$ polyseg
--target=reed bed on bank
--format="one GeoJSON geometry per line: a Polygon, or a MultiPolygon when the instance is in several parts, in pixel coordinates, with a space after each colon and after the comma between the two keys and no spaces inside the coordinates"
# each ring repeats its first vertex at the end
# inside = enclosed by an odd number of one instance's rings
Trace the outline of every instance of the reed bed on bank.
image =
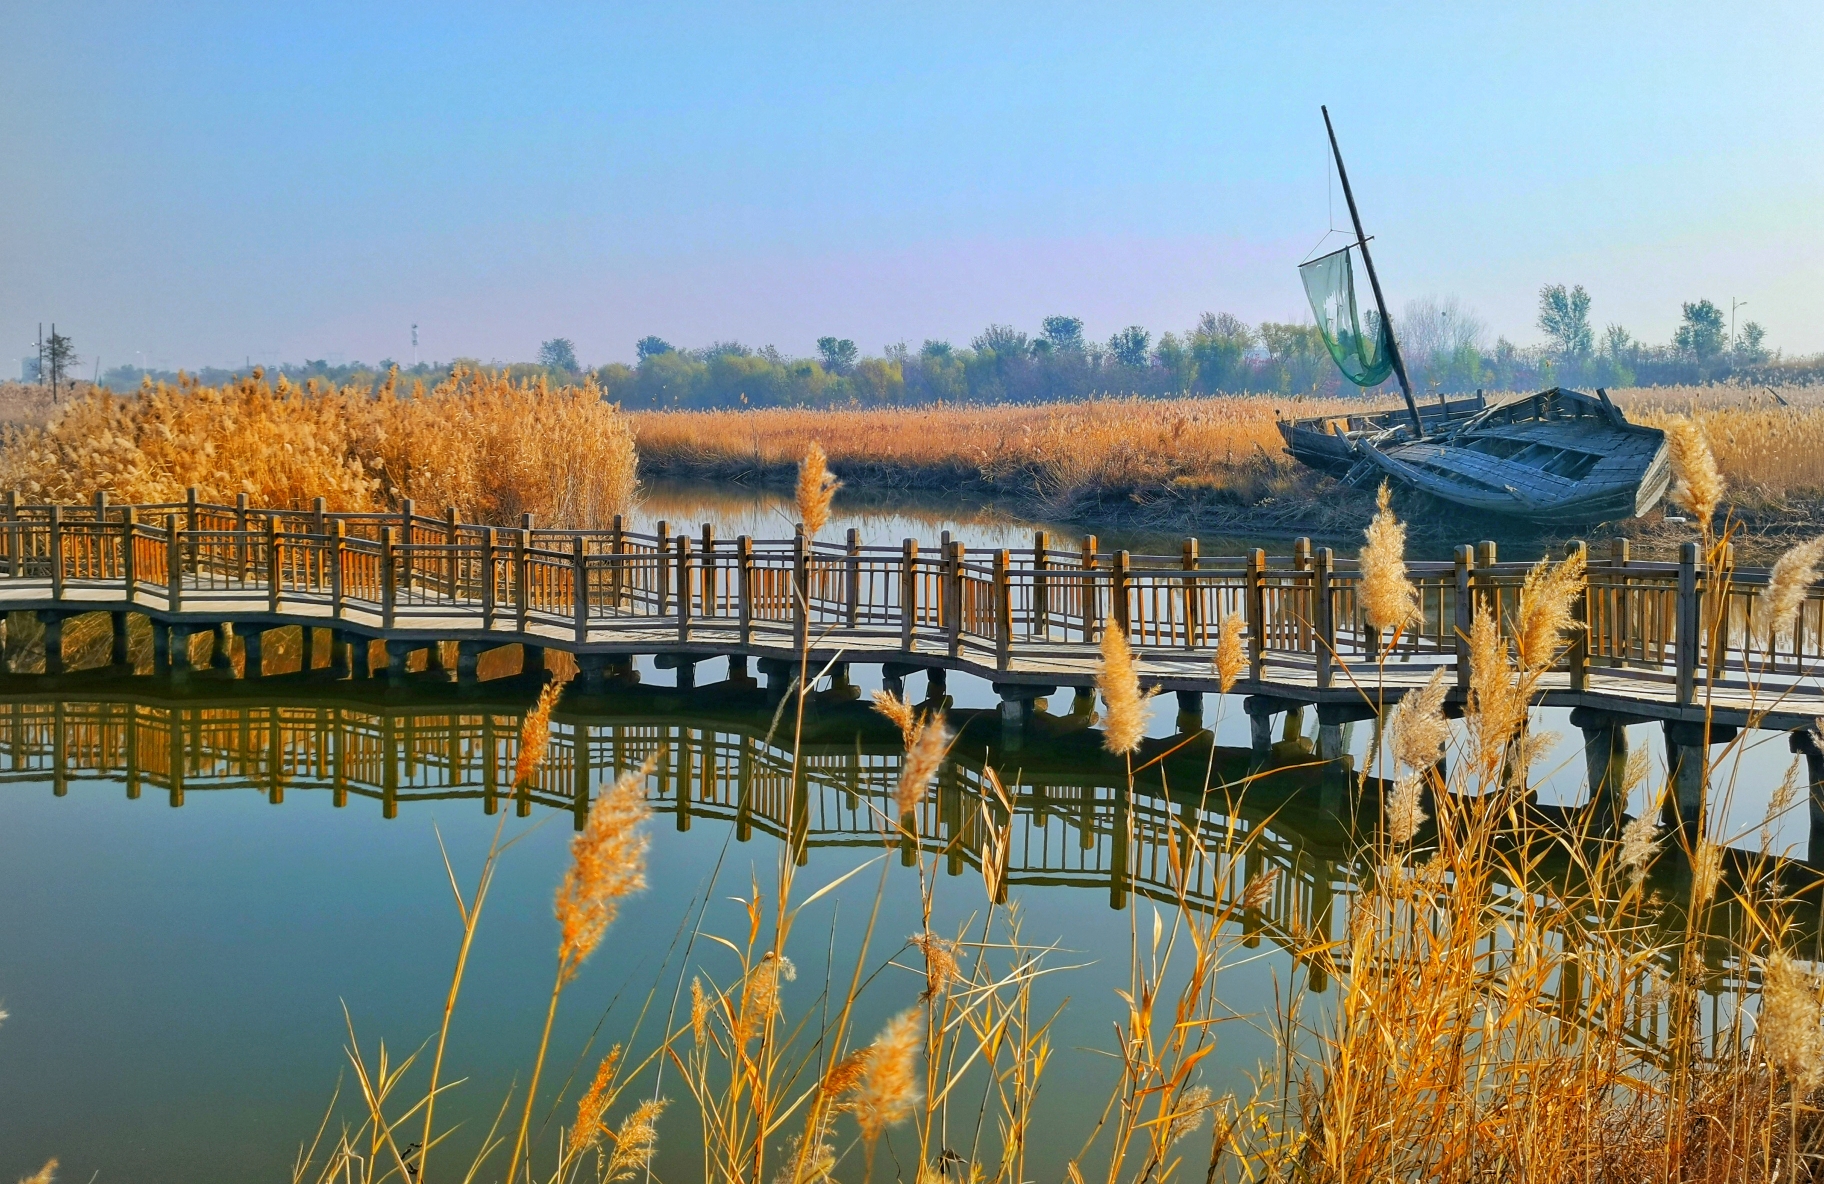
{"type": "MultiPolygon", "coordinates": [[[[1354,413],[1399,405],[1397,400],[1294,399],[1244,395],[1164,400],[1112,399],[1041,405],[945,405],[898,408],[781,409],[635,412],[631,416],[643,456],[659,470],[722,475],[785,473],[813,441],[820,442],[838,473],[900,484],[950,484],[960,477],[1056,500],[1087,492],[1170,486],[1230,491],[1242,503],[1310,488],[1317,478],[1285,456],[1275,417],[1354,413]]],[[[1736,490],[1769,498],[1824,492],[1824,388],[1781,388],[1782,406],[1768,391],[1733,387],[1623,389],[1610,394],[1638,421],[1660,427],[1675,415],[1692,415],[1711,435],[1720,469],[1736,490]]]]}
{"type": "Polygon", "coordinates": [[[320,495],[334,511],[395,508],[407,497],[433,515],[453,505],[467,520],[507,524],[532,511],[541,525],[599,527],[630,503],[635,488],[636,452],[628,420],[592,383],[563,389],[459,370],[433,388],[330,389],[252,377],[217,388],[186,383],[151,386],[130,397],[92,391],[66,405],[44,426],[14,425],[0,437],[0,488],[17,488],[28,501],[78,502],[104,490],[119,502],[170,502],[194,486],[205,501],[230,502],[243,491],[258,505],[302,507],[320,495]]]}

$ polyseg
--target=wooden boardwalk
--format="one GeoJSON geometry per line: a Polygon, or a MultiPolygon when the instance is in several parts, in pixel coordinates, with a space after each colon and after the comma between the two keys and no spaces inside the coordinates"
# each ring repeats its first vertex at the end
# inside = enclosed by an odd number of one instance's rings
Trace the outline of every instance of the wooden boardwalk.
{"type": "MultiPolygon", "coordinates": [[[[0,609],[38,611],[55,632],[64,617],[82,612],[145,613],[180,667],[182,652],[162,638],[231,622],[257,646],[260,630],[289,626],[334,628],[340,641],[383,640],[398,670],[411,650],[455,640],[467,656],[503,644],[574,652],[587,672],[634,654],[660,654],[685,669],[708,657],[761,658],[763,672],[809,648],[817,661],[882,662],[893,681],[917,670],[961,670],[990,680],[1015,708],[1052,688],[1092,683],[1102,629],[1124,629],[1137,653],[1144,682],[1191,696],[1218,689],[1211,661],[1221,620],[1233,614],[1243,619],[1249,669],[1235,689],[1264,711],[1311,703],[1337,717],[1391,701],[1445,667],[1459,702],[1470,678],[1465,632],[1478,603],[1512,613],[1529,564],[1501,562],[1492,543],[1460,547],[1454,563],[1411,562],[1424,619],[1388,652],[1359,614],[1356,564],[1301,540],[1286,556],[1203,557],[1192,539],[1173,557],[1052,548],[1042,531],[1028,550],[865,546],[861,541],[718,539],[707,525],[698,533],[489,528],[415,513],[349,514],[204,504],[27,506],[11,495],[0,524],[0,609]]],[[[1690,544],[1679,564],[1634,561],[1624,541],[1588,558],[1587,592],[1577,608],[1585,630],[1546,679],[1543,702],[1640,719],[1801,730],[1824,712],[1824,589],[1812,588],[1789,635],[1764,639],[1757,596],[1768,580],[1764,569],[1707,570],[1690,544]]],[[[47,654],[47,670],[60,669],[61,651],[47,654]]]]}

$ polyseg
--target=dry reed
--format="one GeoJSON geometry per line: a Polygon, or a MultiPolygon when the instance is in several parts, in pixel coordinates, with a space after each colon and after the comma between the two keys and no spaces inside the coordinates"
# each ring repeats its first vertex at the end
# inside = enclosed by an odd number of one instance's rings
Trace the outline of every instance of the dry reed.
{"type": "Polygon", "coordinates": [[[1391,511],[1389,485],[1383,481],[1377,495],[1377,510],[1365,533],[1366,542],[1359,555],[1361,575],[1358,596],[1365,619],[1373,628],[1399,630],[1420,621],[1418,593],[1408,577],[1404,557],[1406,528],[1391,511]]]}
{"type": "Polygon", "coordinates": [[[936,776],[948,751],[951,736],[943,716],[941,712],[933,718],[916,722],[906,744],[906,755],[895,794],[895,806],[902,820],[914,814],[936,776]]]}
{"type": "Polygon", "coordinates": [[[866,1142],[871,1146],[884,1129],[908,1118],[919,1097],[915,1060],[923,1038],[924,1016],[916,1010],[907,1010],[890,1020],[860,1058],[858,1075],[849,1097],[848,1107],[855,1116],[866,1142]]]}
{"type": "Polygon", "coordinates": [[[828,470],[826,456],[820,443],[812,441],[800,463],[796,489],[797,509],[807,537],[814,539],[827,523],[834,494],[842,485],[828,470]]]}
{"type": "Polygon", "coordinates": [[[1221,621],[1218,632],[1218,645],[1212,661],[1217,674],[1221,693],[1228,694],[1246,668],[1246,659],[1242,639],[1242,633],[1245,623],[1239,614],[1228,614],[1221,621]]]}
{"type": "Polygon", "coordinates": [[[550,739],[550,717],[561,695],[564,683],[552,677],[544,684],[536,701],[523,719],[516,755],[513,785],[516,790],[525,790],[534,787],[537,771],[547,755],[550,739]]]}
{"type": "Polygon", "coordinates": [[[1125,634],[1112,619],[1105,622],[1100,646],[1101,658],[1096,677],[1096,685],[1107,711],[1103,744],[1106,750],[1117,755],[1126,756],[1137,750],[1144,736],[1151,693],[1143,694],[1139,686],[1136,662],[1125,634]]]}
{"type": "Polygon", "coordinates": [[[1725,486],[1706,435],[1700,425],[1691,419],[1680,416],[1668,420],[1664,427],[1675,482],[1667,497],[1690,511],[1706,534],[1711,530],[1716,511],[1724,493],[1725,486]]]}
{"type": "Polygon", "coordinates": [[[1758,595],[1754,613],[1761,624],[1761,639],[1770,653],[1779,638],[1790,636],[1800,610],[1813,584],[1820,560],[1824,558],[1824,534],[1787,550],[1775,562],[1769,574],[1769,586],[1758,595]]]}
{"type": "Polygon", "coordinates": [[[58,1159],[53,1157],[47,1161],[39,1171],[28,1177],[21,1177],[19,1184],[53,1184],[56,1169],[59,1163],[58,1159]]]}
{"type": "Polygon", "coordinates": [[[374,393],[362,388],[325,389],[251,377],[219,388],[182,383],[153,386],[132,397],[95,392],[71,403],[45,427],[12,426],[0,438],[0,484],[18,488],[30,500],[72,503],[106,490],[117,502],[152,503],[179,501],[192,486],[204,501],[230,502],[243,491],[258,505],[302,508],[321,495],[331,510],[390,510],[409,497],[431,514],[453,506],[466,520],[513,525],[528,511],[543,525],[602,527],[634,497],[636,458],[629,420],[591,384],[568,389],[513,382],[499,375],[459,370],[433,388],[399,392],[390,380],[374,393]]]}

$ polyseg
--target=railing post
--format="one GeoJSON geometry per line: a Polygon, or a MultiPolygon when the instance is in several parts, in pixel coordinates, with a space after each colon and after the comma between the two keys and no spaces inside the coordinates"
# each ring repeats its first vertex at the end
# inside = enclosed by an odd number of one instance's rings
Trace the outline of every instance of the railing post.
{"type": "MultiPolygon", "coordinates": [[[[1579,693],[1586,689],[1590,646],[1589,629],[1590,619],[1589,596],[1589,579],[1586,565],[1582,581],[1582,588],[1572,605],[1573,626],[1566,657],[1569,676],[1569,691],[1579,693]]],[[[1579,557],[1587,560],[1587,545],[1581,540],[1572,540],[1565,545],[1566,558],[1579,557]]]]}
{"type": "Polygon", "coordinates": [[[588,586],[587,557],[583,535],[574,535],[572,562],[574,628],[574,640],[578,646],[586,645],[588,639],[588,586]]]}
{"type": "Polygon", "coordinates": [[[1611,611],[1607,616],[1609,634],[1607,647],[1612,664],[1625,667],[1632,652],[1634,614],[1632,613],[1626,571],[1630,561],[1631,541],[1623,536],[1610,540],[1609,566],[1611,571],[1607,579],[1612,592],[1609,598],[1611,611]]]}
{"type": "Polygon", "coordinates": [[[54,504],[50,509],[49,544],[51,595],[54,600],[61,600],[63,596],[64,576],[64,555],[62,523],[62,507],[54,504]]]}
{"type": "Polygon", "coordinates": [[[1324,547],[1316,550],[1313,565],[1313,606],[1316,652],[1316,678],[1318,689],[1328,689],[1333,683],[1336,632],[1332,580],[1334,560],[1332,548],[1324,547]]]}
{"type": "Polygon", "coordinates": [[[381,570],[382,628],[390,630],[394,624],[396,603],[396,573],[394,563],[394,526],[382,526],[380,561],[381,570]]]}
{"type": "Polygon", "coordinates": [[[706,522],[702,524],[701,547],[698,557],[699,587],[698,614],[715,619],[719,617],[716,586],[717,582],[715,557],[716,547],[715,526],[706,522]]]}
{"type": "Polygon", "coordinates": [[[993,562],[993,586],[996,641],[997,669],[1005,672],[1011,664],[1012,616],[1011,593],[1009,568],[1011,561],[1010,550],[1000,549],[995,552],[993,562]]]}
{"type": "Polygon", "coordinates": [[[1034,531],[1032,571],[1031,631],[1042,639],[1049,636],[1049,604],[1046,571],[1049,564],[1049,532],[1041,529],[1034,531]]]}
{"type": "Polygon", "coordinates": [[[25,573],[22,561],[19,521],[19,494],[17,489],[10,489],[7,493],[5,503],[5,555],[7,576],[17,578],[25,573]]]}
{"type": "Polygon", "coordinates": [[[514,594],[517,631],[522,634],[526,632],[528,624],[528,595],[529,591],[528,550],[531,532],[523,526],[515,532],[513,551],[514,594]]]}
{"type": "Polygon", "coordinates": [[[963,581],[962,565],[964,548],[960,541],[952,541],[947,545],[944,566],[944,599],[945,621],[948,638],[948,652],[953,658],[961,655],[963,620],[962,589],[963,581]]]}
{"type": "Polygon", "coordinates": [[[657,603],[655,612],[661,617],[670,614],[670,566],[667,552],[669,544],[669,523],[661,519],[656,525],[656,541],[655,545],[656,565],[654,580],[657,603]]]}
{"type": "Polygon", "coordinates": [[[167,607],[172,614],[181,611],[182,597],[182,556],[178,518],[173,514],[167,514],[165,521],[167,540],[167,607]]]}
{"type": "Polygon", "coordinates": [[[128,604],[134,603],[136,595],[138,582],[135,549],[136,510],[130,505],[123,508],[122,527],[122,573],[128,604]]]}
{"type": "Polygon", "coordinates": [[[445,545],[447,553],[444,563],[444,576],[447,586],[447,594],[452,605],[458,601],[462,568],[460,556],[460,520],[456,506],[446,507],[445,526],[445,545]]]}
{"type": "Polygon", "coordinates": [[[244,586],[248,575],[251,547],[249,532],[249,495],[245,492],[236,494],[237,570],[237,578],[240,584],[244,586]]]}
{"type": "Polygon", "coordinates": [[[753,607],[753,561],[752,540],[750,536],[740,535],[736,542],[736,552],[739,625],[740,642],[744,646],[751,644],[753,607]]]}
{"type": "Polygon", "coordinates": [[[1455,587],[1455,602],[1454,621],[1456,680],[1458,689],[1467,693],[1471,685],[1472,669],[1470,638],[1474,615],[1474,590],[1475,554],[1472,545],[1462,544],[1456,548],[1454,565],[1455,587]]]}
{"type": "Polygon", "coordinates": [[[190,545],[189,566],[194,570],[200,562],[195,534],[200,528],[200,516],[198,492],[195,486],[188,486],[186,490],[186,515],[184,529],[191,534],[190,545]]]}
{"type": "Polygon", "coordinates": [[[415,515],[413,498],[404,498],[400,506],[401,530],[399,541],[404,546],[401,586],[409,594],[414,585],[414,569],[413,546],[415,539],[413,524],[415,515]]]}
{"type": "Polygon", "coordinates": [[[1248,633],[1248,642],[1250,678],[1256,682],[1263,681],[1266,646],[1265,575],[1266,558],[1264,550],[1255,548],[1247,555],[1245,601],[1246,622],[1248,633]]]}
{"type": "Polygon", "coordinates": [[[1125,549],[1115,552],[1110,587],[1111,611],[1116,627],[1124,636],[1132,640],[1131,617],[1129,599],[1129,590],[1131,579],[1131,557],[1125,549]]]}
{"type": "Polygon", "coordinates": [[[625,540],[622,514],[616,514],[613,518],[610,532],[609,553],[611,557],[609,571],[609,603],[614,611],[618,612],[621,606],[621,597],[624,575],[625,540]]]}
{"type": "MultiPolygon", "coordinates": [[[[1099,632],[1102,618],[1099,609],[1099,590],[1092,576],[1086,574],[1080,577],[1082,592],[1080,605],[1085,643],[1094,644],[1099,640],[1099,632]]],[[[1097,540],[1096,535],[1086,535],[1082,542],[1080,556],[1080,570],[1086,573],[1094,571],[1098,567],[1097,540]]]]}
{"type": "Polygon", "coordinates": [[[323,496],[313,497],[312,508],[313,519],[312,526],[312,533],[319,536],[326,534],[326,500],[323,496]]]}
{"type": "Polygon", "coordinates": [[[691,569],[693,560],[690,535],[681,532],[676,539],[677,594],[678,610],[678,639],[680,643],[688,640],[690,631],[692,607],[691,589],[692,585],[691,569]]]}
{"type": "Polygon", "coordinates": [[[497,605],[496,560],[496,528],[489,526],[481,530],[480,556],[483,629],[490,630],[494,627],[497,605]]]}
{"type": "MultiPolygon", "coordinates": [[[[266,521],[266,535],[265,539],[269,613],[276,614],[280,611],[282,575],[283,571],[280,550],[281,543],[276,516],[268,514],[266,521]]],[[[304,658],[304,669],[309,669],[309,654],[307,648],[304,658]]],[[[308,629],[305,634],[305,643],[308,648],[309,636],[308,629]]]]}
{"type": "Polygon", "coordinates": [[[852,629],[857,626],[859,617],[861,564],[860,557],[861,544],[859,530],[851,526],[846,533],[846,618],[848,627],[852,629]]]}
{"type": "Polygon", "coordinates": [[[1698,545],[1692,541],[1681,545],[1675,619],[1676,701],[1679,706],[1690,706],[1695,700],[1695,679],[1701,643],[1699,635],[1702,618],[1698,586],[1698,545]]]}
{"type": "Polygon", "coordinates": [[[908,652],[913,650],[917,618],[919,582],[917,578],[918,546],[916,539],[906,538],[902,542],[900,602],[901,600],[901,649],[908,652]]]}
{"type": "Polygon", "coordinates": [[[794,648],[801,652],[808,643],[809,609],[808,599],[809,589],[809,551],[802,524],[798,524],[794,534],[792,584],[793,594],[794,648]]]}
{"type": "Polygon", "coordinates": [[[331,604],[332,619],[340,621],[343,617],[345,602],[345,539],[346,524],[340,518],[330,525],[329,551],[331,604]]]}
{"type": "MultiPolygon", "coordinates": [[[[1186,648],[1195,648],[1199,642],[1202,622],[1201,604],[1196,576],[1192,575],[1185,578],[1182,584],[1184,605],[1185,639],[1186,648]]],[[[1194,573],[1199,569],[1200,557],[1199,541],[1193,537],[1184,539],[1181,550],[1181,568],[1187,572],[1194,573]]]]}

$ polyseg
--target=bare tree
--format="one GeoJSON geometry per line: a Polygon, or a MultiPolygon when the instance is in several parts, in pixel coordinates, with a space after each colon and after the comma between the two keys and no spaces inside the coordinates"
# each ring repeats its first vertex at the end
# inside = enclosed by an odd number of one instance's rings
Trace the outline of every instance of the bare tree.
{"type": "Polygon", "coordinates": [[[80,359],[74,352],[71,339],[66,335],[59,335],[53,322],[50,337],[44,342],[41,381],[43,372],[48,371],[53,391],[53,401],[58,401],[60,388],[66,381],[67,372],[78,364],[80,359]]]}

